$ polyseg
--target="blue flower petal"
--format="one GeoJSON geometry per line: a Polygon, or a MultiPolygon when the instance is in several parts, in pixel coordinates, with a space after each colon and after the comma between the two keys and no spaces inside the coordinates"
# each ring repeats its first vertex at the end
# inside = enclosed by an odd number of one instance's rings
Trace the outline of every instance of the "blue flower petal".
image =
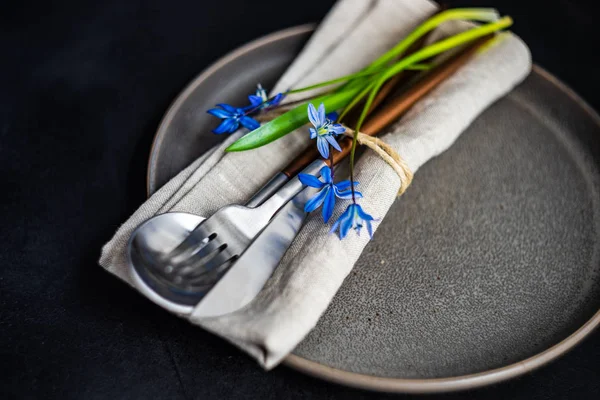
{"type": "Polygon", "coordinates": [[[347,130],[346,129],[343,125],[339,124],[332,124],[329,128],[329,132],[334,133],[332,134],[338,135],[343,133],[347,130]]]}
{"type": "Polygon", "coordinates": [[[329,135],[325,136],[325,138],[327,141],[332,147],[338,151],[341,151],[341,148],[333,136],[329,135]]]}
{"type": "Polygon", "coordinates": [[[327,223],[333,213],[333,211],[335,203],[335,196],[332,190],[328,190],[323,204],[322,215],[324,222],[327,223]]]}
{"type": "Polygon", "coordinates": [[[271,106],[275,106],[279,104],[283,99],[286,96],[282,93],[278,93],[269,101],[269,105],[271,106]]]}
{"type": "Polygon", "coordinates": [[[339,231],[340,239],[343,239],[352,227],[356,232],[359,236],[363,226],[367,226],[366,227],[370,237],[372,239],[373,229],[371,222],[375,219],[374,218],[362,210],[361,206],[355,203],[348,206],[344,213],[341,215],[332,228],[332,232],[339,227],[339,231]]]}
{"type": "Polygon", "coordinates": [[[244,116],[240,118],[240,123],[246,128],[252,131],[260,127],[260,123],[252,118],[248,116],[244,116]]]}
{"type": "Polygon", "coordinates": [[[335,232],[340,224],[340,219],[338,219],[332,226],[332,227],[329,232],[330,233],[331,233],[335,232]]]}
{"type": "Polygon", "coordinates": [[[322,176],[325,183],[328,184],[332,183],[332,179],[331,170],[329,166],[325,166],[320,169],[321,176],[322,176]]]}
{"type": "Polygon", "coordinates": [[[316,129],[312,128],[309,128],[310,136],[311,139],[315,139],[313,138],[317,137],[317,133],[316,129]]]}
{"type": "MultiPolygon", "coordinates": [[[[345,190],[351,187],[351,185],[350,180],[346,180],[344,181],[338,182],[336,185],[337,189],[341,191],[345,190]]],[[[360,183],[355,181],[354,184],[354,186],[356,186],[360,183]]]]}
{"type": "Polygon", "coordinates": [[[329,156],[329,144],[325,138],[319,136],[318,138],[317,136],[317,147],[319,152],[324,159],[327,159],[329,156]]]}
{"type": "Polygon", "coordinates": [[[317,128],[320,126],[318,116],[317,110],[316,109],[312,103],[311,102],[308,106],[308,117],[310,122],[317,128]]]}
{"type": "Polygon", "coordinates": [[[256,107],[251,104],[248,104],[250,105],[240,108],[238,108],[237,111],[238,117],[240,117],[243,115],[251,115],[255,113],[255,112],[259,110],[260,109],[256,107]]]}
{"type": "Polygon", "coordinates": [[[224,103],[220,103],[216,105],[227,111],[233,114],[236,113],[236,108],[230,105],[224,103]]]}
{"type": "Polygon", "coordinates": [[[220,125],[212,131],[212,132],[216,134],[231,133],[235,132],[238,129],[239,125],[238,121],[232,118],[230,118],[222,121],[220,125]]]}
{"type": "Polygon", "coordinates": [[[329,191],[329,187],[325,187],[314,196],[306,202],[304,209],[305,212],[311,212],[313,211],[321,205],[324,201],[329,191]]]}
{"type": "Polygon", "coordinates": [[[373,235],[373,231],[371,221],[367,220],[366,223],[367,230],[370,238],[372,239],[373,235]]]}
{"type": "MultiPolygon", "coordinates": [[[[341,225],[342,221],[343,221],[346,219],[349,212],[349,206],[336,221],[333,225],[330,231],[330,233],[332,233],[336,231],[341,225]]],[[[341,230],[340,233],[341,235],[341,230]]]]}
{"type": "Polygon", "coordinates": [[[249,95],[248,98],[250,102],[252,107],[255,108],[259,106],[263,103],[263,99],[260,97],[256,95],[249,95]]]}
{"type": "Polygon", "coordinates": [[[337,120],[339,116],[337,112],[334,111],[329,113],[326,116],[326,118],[332,122],[336,121],[337,120]]]}
{"type": "Polygon", "coordinates": [[[321,103],[318,110],[318,116],[319,126],[325,125],[326,121],[325,108],[324,103],[321,103]]]}
{"type": "Polygon", "coordinates": [[[302,184],[315,188],[322,188],[326,185],[324,183],[316,177],[312,175],[303,173],[299,173],[298,177],[302,184]]]}
{"type": "Polygon", "coordinates": [[[229,112],[221,109],[215,108],[209,110],[206,112],[216,117],[223,119],[227,118],[231,118],[233,116],[232,113],[229,112]]]}
{"type": "Polygon", "coordinates": [[[360,205],[356,205],[356,211],[359,218],[366,221],[371,221],[375,220],[372,216],[363,211],[362,207],[360,205]]]}
{"type": "Polygon", "coordinates": [[[353,218],[353,213],[354,215],[353,208],[354,204],[351,204],[347,209],[340,217],[340,238],[343,239],[348,233],[352,226],[353,218]]]}
{"type": "MultiPolygon", "coordinates": [[[[353,198],[351,190],[344,191],[340,191],[335,188],[334,189],[335,196],[341,199],[348,200],[349,200],[353,198]]],[[[358,198],[362,198],[362,194],[360,192],[356,191],[355,192],[355,197],[358,198]]]]}

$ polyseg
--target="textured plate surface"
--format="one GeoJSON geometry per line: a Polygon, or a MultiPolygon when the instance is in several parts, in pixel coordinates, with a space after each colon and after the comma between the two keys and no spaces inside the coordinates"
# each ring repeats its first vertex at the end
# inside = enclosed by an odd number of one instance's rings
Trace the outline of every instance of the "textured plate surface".
{"type": "MultiPolygon", "coordinates": [[[[346,384],[381,390],[422,392],[449,390],[483,385],[518,375],[557,357],[578,342],[598,324],[600,301],[600,175],[600,119],[575,95],[545,71],[536,67],[530,77],[518,88],[484,112],[447,152],[425,164],[417,173],[410,189],[396,202],[320,322],[287,360],[288,364],[312,374],[346,384]]],[[[217,102],[242,102],[258,81],[269,88],[302,47],[312,28],[300,27],[267,36],[228,55],[203,73],[183,92],[166,115],[158,131],[149,164],[148,189],[150,194],[221,138],[210,133],[216,122],[203,112],[217,102]]]]}

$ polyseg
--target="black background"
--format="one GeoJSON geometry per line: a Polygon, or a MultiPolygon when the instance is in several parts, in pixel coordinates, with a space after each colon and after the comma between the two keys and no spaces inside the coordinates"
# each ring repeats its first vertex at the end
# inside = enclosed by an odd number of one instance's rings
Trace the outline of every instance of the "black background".
{"type": "MultiPolygon", "coordinates": [[[[153,134],[166,108],[186,83],[213,61],[243,43],[276,30],[321,19],[332,4],[332,0],[276,1],[135,1],[107,0],[60,2],[14,2],[0,6],[0,180],[3,189],[0,198],[0,308],[0,398],[50,398],[73,399],[138,398],[371,398],[388,396],[338,386],[308,377],[283,366],[267,373],[234,347],[154,306],[97,265],[100,249],[121,222],[144,200],[146,163],[153,134]]],[[[535,61],[575,88],[595,109],[600,109],[599,53],[595,1],[556,1],[495,0],[491,2],[449,1],[448,5],[493,5],[516,19],[514,30],[530,45],[535,61]]],[[[488,388],[436,397],[447,399],[600,399],[600,332],[596,332],[566,356],[526,376],[488,388]]]]}

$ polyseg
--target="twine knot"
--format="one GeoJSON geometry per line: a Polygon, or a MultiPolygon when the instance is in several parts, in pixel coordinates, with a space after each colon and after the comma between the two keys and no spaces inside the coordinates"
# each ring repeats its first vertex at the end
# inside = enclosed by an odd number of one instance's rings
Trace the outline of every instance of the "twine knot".
{"type": "MultiPolygon", "coordinates": [[[[401,196],[406,190],[413,180],[413,173],[407,164],[392,147],[376,137],[367,135],[358,131],[357,140],[358,143],[367,147],[374,151],[379,156],[389,165],[392,167],[399,177],[401,182],[401,185],[398,192],[398,196],[401,196]]],[[[350,128],[345,126],[346,130],[344,134],[349,137],[353,138],[355,131],[350,128]]]]}

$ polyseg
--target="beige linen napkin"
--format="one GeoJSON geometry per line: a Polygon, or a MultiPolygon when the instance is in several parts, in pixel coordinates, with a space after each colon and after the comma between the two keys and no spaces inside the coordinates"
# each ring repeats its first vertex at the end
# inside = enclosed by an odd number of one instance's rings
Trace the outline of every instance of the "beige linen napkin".
{"type": "MultiPolygon", "coordinates": [[[[368,242],[368,235],[356,236],[353,231],[341,242],[337,236],[328,234],[330,226],[323,223],[319,213],[310,216],[266,286],[252,302],[242,309],[225,316],[213,318],[201,318],[193,314],[188,318],[191,322],[225,338],[253,356],[266,368],[273,368],[297,345],[316,324],[368,242]]],[[[223,144],[194,162],[159,190],[130,217],[103,248],[100,263],[107,270],[132,284],[127,267],[126,247],[129,236],[138,224],[155,215],[169,211],[185,211],[207,217],[224,205],[235,203],[242,204],[276,172],[309,143],[308,129],[299,130],[262,148],[242,153],[224,153],[223,149],[239,137],[240,133],[233,134],[223,144]]],[[[526,46],[515,35],[509,35],[484,52],[479,54],[419,103],[384,136],[384,140],[395,148],[414,172],[431,158],[446,150],[460,134],[485,108],[509,91],[529,73],[531,66],[530,54],[526,46]]],[[[437,6],[428,0],[339,0],[300,55],[280,80],[274,92],[304,86],[359,70],[385,51],[436,10],[437,6]]],[[[384,161],[368,151],[357,162],[355,175],[364,198],[361,203],[365,211],[378,218],[383,218],[396,197],[400,184],[398,176],[384,161]]],[[[347,204],[341,202],[335,207],[333,221],[343,212],[347,204]]],[[[444,34],[459,29],[456,25],[444,26],[444,34]]]]}

